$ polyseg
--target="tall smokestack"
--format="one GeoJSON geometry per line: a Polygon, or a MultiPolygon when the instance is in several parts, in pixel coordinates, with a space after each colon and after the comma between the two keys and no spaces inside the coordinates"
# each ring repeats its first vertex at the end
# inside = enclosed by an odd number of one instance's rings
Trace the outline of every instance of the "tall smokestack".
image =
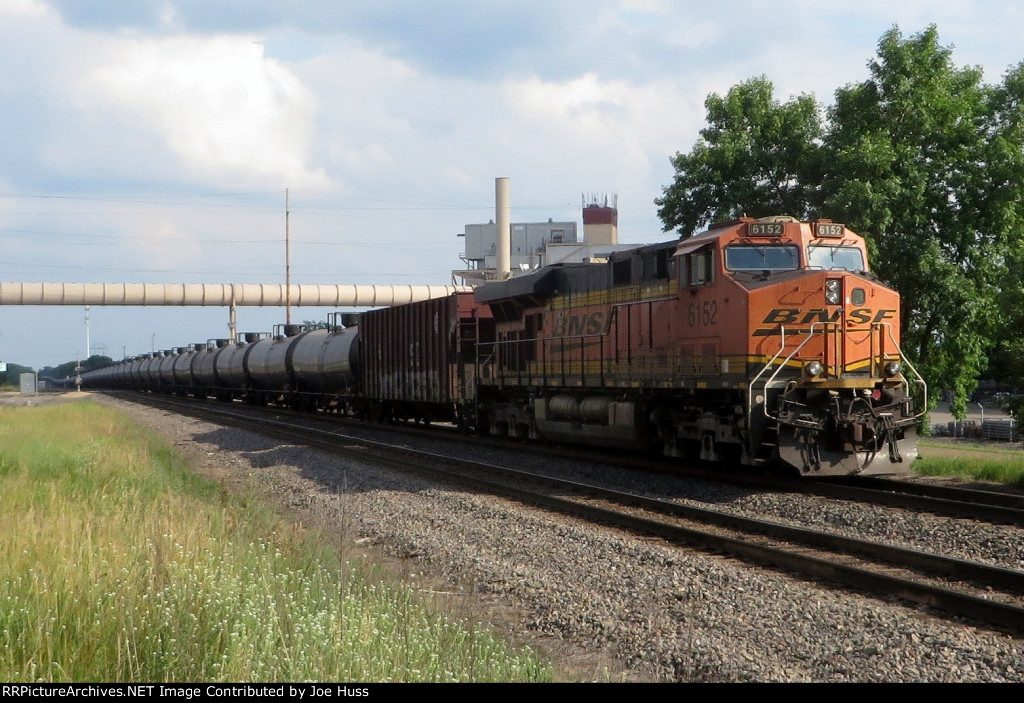
{"type": "Polygon", "coordinates": [[[505,280],[510,277],[511,239],[509,181],[508,177],[500,177],[495,180],[496,220],[497,225],[496,264],[496,274],[498,280],[505,280]]]}

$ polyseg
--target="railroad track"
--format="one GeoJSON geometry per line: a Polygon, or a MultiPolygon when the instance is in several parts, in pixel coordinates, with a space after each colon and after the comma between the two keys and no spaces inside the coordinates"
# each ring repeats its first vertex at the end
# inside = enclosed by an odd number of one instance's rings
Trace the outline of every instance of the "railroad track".
{"type": "MultiPolygon", "coordinates": [[[[588,460],[633,471],[640,471],[680,478],[703,480],[757,490],[781,491],[924,512],[932,514],[979,520],[995,524],[1024,526],[1024,495],[993,490],[980,490],[886,478],[868,477],[791,478],[777,475],[765,475],[748,467],[716,465],[712,468],[697,464],[686,464],[677,459],[631,455],[618,450],[599,451],[536,443],[515,443],[516,452],[563,458],[578,461],[588,460]]],[[[490,447],[508,441],[468,435],[453,428],[448,433],[439,432],[439,427],[426,428],[416,424],[388,425],[388,431],[433,439],[446,433],[448,440],[460,443],[477,442],[490,447]]],[[[366,423],[342,416],[326,415],[311,416],[304,413],[274,407],[273,412],[298,418],[315,418],[365,428],[366,423]]]]}
{"type": "MultiPolygon", "coordinates": [[[[680,478],[703,480],[757,490],[781,491],[855,502],[984,521],[994,524],[1024,526],[1024,495],[873,477],[832,477],[824,479],[791,478],[774,475],[768,476],[745,467],[716,466],[712,468],[654,457],[639,457],[618,451],[598,451],[541,444],[522,443],[515,445],[516,452],[563,458],[578,461],[588,460],[633,471],[640,471],[680,478]]],[[[389,431],[435,439],[441,434],[436,427],[429,429],[416,425],[390,425],[389,431]]],[[[452,428],[447,439],[461,443],[477,441],[492,448],[497,441],[503,443],[507,440],[468,436],[452,428]]],[[[366,426],[362,421],[336,416],[317,416],[339,423],[351,423],[355,426],[366,426]]],[[[275,408],[275,412],[302,418],[311,417],[306,414],[275,408]]]]}
{"type": "MultiPolygon", "coordinates": [[[[636,471],[645,471],[714,482],[758,490],[782,491],[829,498],[978,520],[998,524],[1024,526],[1024,495],[1006,492],[971,489],[877,477],[831,477],[823,479],[793,478],[763,475],[740,467],[716,467],[711,469],[657,459],[629,457],[614,454],[593,452],[589,454],[594,460],[636,471]]],[[[564,456],[578,458],[589,456],[578,449],[571,452],[556,452],[564,456]]],[[[542,452],[551,453],[541,447],[542,452]]]]}
{"type": "MultiPolygon", "coordinates": [[[[979,490],[877,477],[831,477],[823,479],[794,478],[764,474],[746,467],[707,466],[648,456],[637,456],[614,450],[599,451],[576,447],[569,448],[539,443],[514,444],[516,452],[581,461],[591,461],[632,471],[713,482],[755,490],[795,493],[942,515],[979,520],[994,524],[1024,526],[1024,495],[992,490],[979,490]]],[[[388,425],[388,431],[433,439],[446,435],[447,440],[458,443],[475,442],[492,448],[508,441],[467,435],[452,428],[450,432],[440,432],[438,427],[427,428],[414,424],[388,425]]],[[[313,418],[340,425],[367,427],[367,423],[341,416],[308,414],[281,408],[271,408],[275,414],[297,418],[295,422],[307,422],[313,418]]],[[[154,396],[129,392],[125,398],[150,398],[154,396]]],[[[244,406],[256,413],[259,408],[244,406]]]]}
{"type": "Polygon", "coordinates": [[[899,496],[908,504],[912,504],[914,496],[923,498],[922,505],[927,506],[934,505],[936,501],[947,505],[951,513],[962,511],[968,517],[982,517],[992,521],[1020,525],[1024,524],[1024,495],[988,490],[971,489],[962,487],[915,483],[902,480],[868,477],[847,477],[830,480],[829,483],[868,491],[871,495],[890,494],[899,496]]]}
{"type": "Polygon", "coordinates": [[[655,536],[674,544],[687,545],[810,578],[862,590],[882,598],[908,601],[946,615],[969,619],[1018,634],[1024,634],[1024,572],[760,520],[561,479],[345,435],[338,428],[319,429],[306,426],[300,417],[285,420],[256,416],[236,408],[146,396],[130,396],[130,400],[275,437],[291,443],[300,443],[335,454],[354,456],[464,487],[495,493],[589,521],[610,525],[644,537],[655,536]]]}

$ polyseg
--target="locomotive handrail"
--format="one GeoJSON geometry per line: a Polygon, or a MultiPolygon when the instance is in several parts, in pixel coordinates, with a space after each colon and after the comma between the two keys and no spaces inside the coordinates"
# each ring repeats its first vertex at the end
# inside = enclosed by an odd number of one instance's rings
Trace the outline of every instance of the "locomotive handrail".
{"type": "MultiPolygon", "coordinates": [[[[903,352],[900,346],[894,337],[891,323],[884,322],[879,324],[885,327],[889,337],[897,351],[901,359],[911,370],[923,389],[922,406],[922,411],[913,417],[915,420],[922,417],[926,414],[928,405],[927,402],[927,383],[903,352]]],[[[909,396],[909,383],[907,383],[907,390],[909,396]]]]}
{"type": "MultiPolygon", "coordinates": [[[[780,324],[781,343],[779,351],[767,363],[752,380],[748,388],[748,407],[753,407],[753,392],[758,380],[775,362],[784,351],[785,347],[785,326],[780,324]]],[[[768,414],[766,409],[767,403],[767,390],[770,380],[765,383],[765,397],[762,407],[765,416],[771,419],[776,419],[768,414]]]]}
{"type": "MultiPolygon", "coordinates": [[[[806,344],[813,338],[816,326],[823,325],[832,323],[813,322],[805,338],[778,367],[768,380],[765,383],[765,400],[762,409],[766,417],[777,420],[777,416],[769,414],[767,408],[767,393],[768,389],[781,371],[806,344]]],[[[778,357],[784,352],[785,345],[784,334],[783,341],[779,352],[766,366],[762,373],[770,367],[778,357]]],[[[779,325],[784,330],[784,326],[779,325]]]]}
{"type": "MultiPolygon", "coordinates": [[[[762,404],[762,411],[767,418],[777,420],[778,416],[768,413],[767,394],[768,388],[772,385],[779,373],[814,336],[816,327],[829,325],[834,323],[812,322],[806,337],[778,367],[764,385],[765,400],[762,404]]],[[[927,384],[924,379],[906,356],[894,336],[891,323],[884,322],[874,325],[879,328],[884,327],[889,338],[896,350],[902,362],[907,364],[916,378],[916,382],[921,384],[923,390],[922,411],[912,418],[917,420],[925,414],[927,406],[927,384]]],[[[748,388],[748,407],[752,407],[754,387],[759,379],[775,362],[784,351],[785,347],[785,325],[780,325],[782,339],[779,351],[775,355],[755,377],[748,388]]],[[[910,395],[909,383],[905,377],[903,383],[906,394],[910,395]]]]}

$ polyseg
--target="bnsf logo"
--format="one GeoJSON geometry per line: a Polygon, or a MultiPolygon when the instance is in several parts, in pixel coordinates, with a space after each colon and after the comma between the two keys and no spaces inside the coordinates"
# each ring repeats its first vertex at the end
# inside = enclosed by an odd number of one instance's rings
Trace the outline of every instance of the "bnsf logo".
{"type": "MultiPolygon", "coordinates": [[[[815,309],[804,311],[797,309],[772,309],[761,323],[775,325],[810,324],[816,322],[839,322],[842,318],[842,310],[836,310],[829,314],[825,309],[815,309]]],[[[878,323],[895,317],[897,311],[892,309],[881,309],[876,312],[870,309],[856,309],[848,312],[847,324],[857,324],[878,323]]]]}
{"type": "Polygon", "coordinates": [[[573,336],[596,335],[601,333],[604,327],[605,315],[604,311],[597,311],[586,314],[563,315],[555,317],[553,335],[557,337],[566,336],[573,336]]]}

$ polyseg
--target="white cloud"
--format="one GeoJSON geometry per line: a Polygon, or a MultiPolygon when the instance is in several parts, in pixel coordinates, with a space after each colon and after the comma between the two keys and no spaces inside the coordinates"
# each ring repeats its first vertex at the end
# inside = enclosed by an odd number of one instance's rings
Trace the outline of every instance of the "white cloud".
{"type": "Polygon", "coordinates": [[[167,30],[181,29],[181,22],[177,8],[173,2],[164,2],[161,6],[159,12],[159,23],[161,27],[167,30]]]}
{"type": "Polygon", "coordinates": [[[104,53],[103,62],[88,71],[76,91],[80,107],[97,118],[136,125],[137,133],[161,140],[191,176],[209,183],[323,185],[326,176],[307,167],[316,102],[309,90],[281,64],[264,56],[263,48],[254,38],[236,35],[207,37],[179,36],[163,39],[122,39],[104,53]]]}
{"type": "Polygon", "coordinates": [[[672,10],[672,3],[668,0],[620,0],[619,5],[623,10],[640,12],[658,16],[664,16],[670,14],[672,10]]]}
{"type": "MultiPolygon", "coordinates": [[[[692,89],[684,80],[639,82],[604,79],[592,71],[560,82],[534,76],[493,82],[424,74],[378,51],[347,46],[296,68],[304,83],[322,97],[319,142],[328,144],[325,167],[347,195],[452,206],[457,203],[467,204],[466,212],[443,211],[416,219],[399,212],[359,213],[359,217],[374,218],[374,227],[386,228],[410,240],[450,237],[465,224],[493,218],[493,178],[511,176],[516,217],[579,219],[579,192],[617,192],[636,207],[630,214],[623,211],[624,234],[636,240],[660,238],[652,201],[672,174],[667,159],[675,150],[689,147],[703,118],[702,96],[690,100],[692,89]]],[[[365,231],[366,221],[354,223],[365,231]]]]}
{"type": "Polygon", "coordinates": [[[16,17],[33,16],[41,16],[51,12],[50,8],[44,3],[37,0],[0,0],[0,16],[16,17]]]}
{"type": "Polygon", "coordinates": [[[659,80],[643,83],[630,83],[623,81],[602,81],[592,73],[561,83],[546,82],[535,77],[506,85],[506,98],[517,119],[530,124],[536,135],[547,135],[545,141],[575,155],[570,172],[577,171],[577,178],[589,171],[630,189],[656,192],[657,183],[651,183],[655,167],[677,148],[684,148],[682,141],[691,140],[702,122],[703,114],[699,100],[693,100],[689,90],[673,82],[659,80]]]}
{"type": "Polygon", "coordinates": [[[506,89],[508,104],[518,110],[523,118],[530,121],[548,122],[554,120],[561,123],[580,138],[591,140],[610,138],[609,131],[622,122],[631,87],[622,81],[602,82],[591,72],[578,78],[559,83],[546,82],[536,77],[507,84],[506,89]]]}

